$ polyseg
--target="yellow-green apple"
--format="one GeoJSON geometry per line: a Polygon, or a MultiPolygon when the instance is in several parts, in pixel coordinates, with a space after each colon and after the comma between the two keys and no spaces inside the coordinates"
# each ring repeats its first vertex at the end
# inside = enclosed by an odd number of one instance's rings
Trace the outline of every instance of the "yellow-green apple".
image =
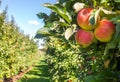
{"type": "Polygon", "coordinates": [[[94,33],[92,31],[88,31],[81,29],[77,31],[75,35],[75,39],[78,44],[79,44],[84,48],[85,48],[91,45],[94,41],[94,33]]]}
{"type": "Polygon", "coordinates": [[[95,34],[96,39],[102,42],[109,42],[112,38],[113,35],[115,31],[115,25],[113,23],[106,19],[102,19],[104,20],[99,21],[98,25],[94,31],[94,36],[95,34]]]}
{"type": "Polygon", "coordinates": [[[107,68],[108,68],[111,61],[111,59],[108,59],[104,61],[104,67],[107,68]]]}
{"type": "Polygon", "coordinates": [[[78,13],[77,18],[77,22],[80,27],[85,30],[92,30],[93,28],[93,27],[89,22],[89,18],[91,13],[93,9],[91,8],[85,8],[81,9],[78,13]]]}

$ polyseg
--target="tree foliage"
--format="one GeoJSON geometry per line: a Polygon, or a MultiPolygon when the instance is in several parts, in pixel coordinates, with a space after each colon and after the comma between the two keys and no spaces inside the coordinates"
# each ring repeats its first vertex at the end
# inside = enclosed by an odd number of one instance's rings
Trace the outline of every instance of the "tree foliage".
{"type": "Polygon", "coordinates": [[[15,21],[13,17],[12,16],[12,20],[10,21],[7,20],[7,12],[6,10],[1,13],[0,14],[0,79],[6,78],[10,78],[15,75],[19,74],[20,72],[25,70],[26,69],[35,62],[36,57],[37,59],[38,48],[37,43],[33,40],[35,39],[29,39],[31,38],[27,35],[23,34],[21,30],[19,28],[15,23],[15,21]]]}
{"type": "Polygon", "coordinates": [[[39,29],[37,33],[36,38],[41,38],[45,39],[46,55],[46,60],[49,66],[52,80],[56,82],[106,82],[119,82],[120,80],[119,76],[120,70],[119,66],[120,64],[120,41],[119,36],[120,28],[119,30],[120,24],[120,6],[119,8],[120,3],[119,0],[60,0],[55,4],[45,4],[44,6],[51,9],[52,11],[50,15],[48,16],[44,14],[45,17],[41,16],[38,17],[42,18],[41,17],[43,18],[45,23],[44,27],[39,29]],[[92,12],[90,16],[89,23],[93,25],[97,23],[98,18],[100,17],[100,20],[104,18],[105,17],[116,25],[115,26],[116,31],[111,41],[109,42],[101,42],[97,40],[90,46],[86,48],[82,48],[79,44],[77,44],[75,40],[75,36],[76,30],[80,28],[77,23],[76,19],[77,17],[77,13],[73,7],[75,3],[77,3],[78,2],[84,4],[84,7],[89,7],[94,9],[92,12]]]}

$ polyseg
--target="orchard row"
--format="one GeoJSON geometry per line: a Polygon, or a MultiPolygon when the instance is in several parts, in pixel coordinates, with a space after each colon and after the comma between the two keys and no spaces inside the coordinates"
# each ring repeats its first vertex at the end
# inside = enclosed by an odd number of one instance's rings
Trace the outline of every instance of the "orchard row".
{"type": "Polygon", "coordinates": [[[38,49],[37,44],[32,38],[31,40],[29,36],[24,34],[15,23],[13,16],[11,21],[8,21],[7,18],[7,13],[5,9],[1,14],[0,12],[0,80],[3,79],[11,78],[16,75],[17,75],[21,72],[25,70],[35,62],[35,60],[38,56],[38,49]]]}

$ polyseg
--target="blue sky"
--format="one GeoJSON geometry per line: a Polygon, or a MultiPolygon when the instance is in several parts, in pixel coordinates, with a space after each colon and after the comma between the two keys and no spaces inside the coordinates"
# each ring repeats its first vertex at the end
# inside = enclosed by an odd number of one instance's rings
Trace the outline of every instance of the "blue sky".
{"type": "Polygon", "coordinates": [[[20,28],[20,29],[24,31],[25,34],[29,34],[32,38],[33,37],[39,28],[43,27],[44,24],[42,20],[37,17],[36,14],[40,12],[44,12],[48,14],[50,13],[50,10],[49,9],[42,6],[42,4],[47,3],[56,3],[56,0],[2,0],[1,9],[3,9],[7,6],[6,5],[8,6],[8,10],[7,13],[9,17],[10,20],[12,14],[15,19],[16,23],[20,28]]]}

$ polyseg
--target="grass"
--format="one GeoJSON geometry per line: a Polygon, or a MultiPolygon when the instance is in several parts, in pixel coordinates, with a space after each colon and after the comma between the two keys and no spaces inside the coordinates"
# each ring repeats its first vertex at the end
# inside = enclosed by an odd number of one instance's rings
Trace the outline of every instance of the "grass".
{"type": "Polygon", "coordinates": [[[45,57],[43,54],[38,62],[36,62],[36,65],[30,70],[32,71],[30,71],[23,76],[23,78],[22,78],[17,82],[50,82],[50,75],[48,71],[48,67],[46,63],[45,62],[44,57],[45,57]]]}

